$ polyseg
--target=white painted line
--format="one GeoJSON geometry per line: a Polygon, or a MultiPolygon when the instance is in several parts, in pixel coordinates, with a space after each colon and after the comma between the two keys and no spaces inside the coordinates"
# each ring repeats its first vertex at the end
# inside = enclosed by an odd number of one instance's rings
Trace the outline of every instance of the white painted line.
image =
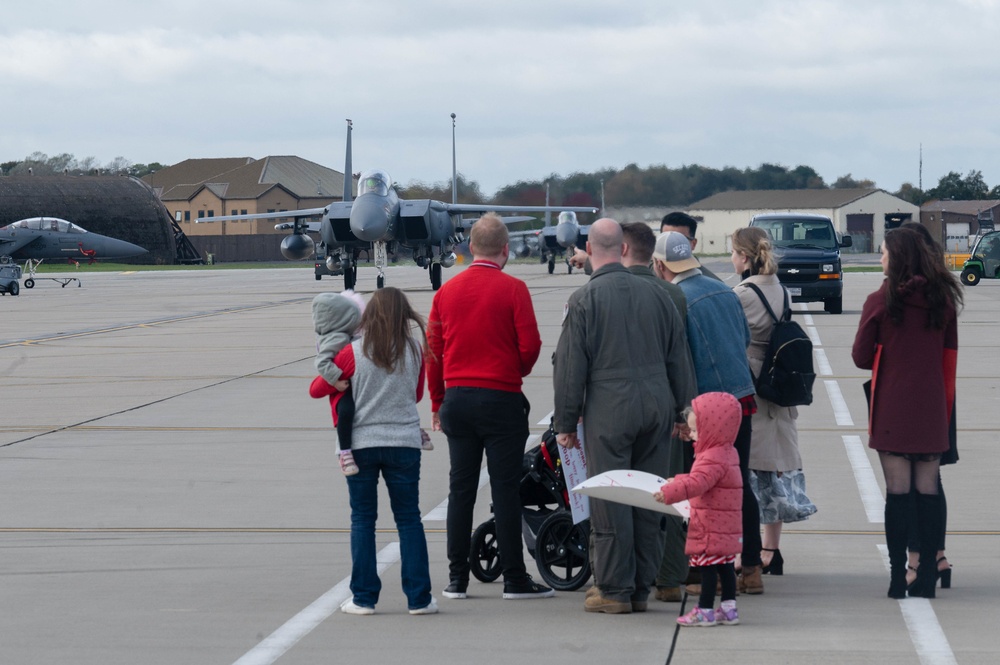
{"type": "Polygon", "coordinates": [[[817,368],[817,374],[821,376],[828,376],[832,375],[832,368],[824,349],[820,348],[814,348],[814,352],[817,368]]]}
{"type": "Polygon", "coordinates": [[[554,410],[548,413],[544,418],[537,423],[537,425],[542,426],[548,427],[550,423],[551,419],[554,414],[554,410]]]}
{"type": "MultiPolygon", "coordinates": [[[[234,665],[271,665],[300,640],[333,614],[352,595],[349,588],[350,578],[341,581],[306,608],[293,617],[234,663],[234,665]]],[[[377,569],[379,574],[383,573],[387,568],[399,561],[400,555],[398,541],[389,544],[377,554],[377,569]]]]}
{"type": "Polygon", "coordinates": [[[845,448],[868,519],[870,523],[884,523],[884,508],[885,502],[878,482],[860,437],[855,435],[844,435],[842,437],[845,448]]]}
{"type": "Polygon", "coordinates": [[[807,326],[803,329],[809,337],[814,347],[823,346],[816,328],[812,326],[807,326]]]}
{"type": "MultiPolygon", "coordinates": [[[[898,600],[902,615],[921,665],[957,665],[957,661],[937,618],[929,599],[921,598],[907,598],[898,600]]],[[[887,571],[890,567],[887,548],[883,543],[877,545],[887,571]]]]}
{"type": "Polygon", "coordinates": [[[806,326],[815,326],[813,318],[811,314],[804,314],[802,318],[803,318],[803,321],[806,326]]]}
{"type": "Polygon", "coordinates": [[[824,384],[826,388],[830,402],[833,408],[836,421],[839,426],[853,427],[854,423],[839,386],[837,380],[824,380],[824,384]]]}

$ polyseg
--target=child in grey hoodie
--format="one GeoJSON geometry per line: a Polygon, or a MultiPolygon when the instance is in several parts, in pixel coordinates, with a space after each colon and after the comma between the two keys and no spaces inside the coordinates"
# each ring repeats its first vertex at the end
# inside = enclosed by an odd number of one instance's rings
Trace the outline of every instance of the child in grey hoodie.
{"type": "Polygon", "coordinates": [[[317,337],[315,365],[318,375],[310,387],[310,395],[315,398],[328,395],[334,424],[338,435],[340,467],[344,475],[353,475],[359,472],[351,451],[353,419],[355,407],[349,384],[340,381],[342,370],[333,362],[337,353],[358,336],[358,326],[364,307],[363,297],[351,290],[346,290],[342,293],[320,293],[312,300],[312,316],[317,337]]]}

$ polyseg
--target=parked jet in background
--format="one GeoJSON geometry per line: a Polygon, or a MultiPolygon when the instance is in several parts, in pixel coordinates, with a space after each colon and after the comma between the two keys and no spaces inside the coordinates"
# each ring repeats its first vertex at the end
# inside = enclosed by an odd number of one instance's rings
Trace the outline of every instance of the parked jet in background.
{"type": "Polygon", "coordinates": [[[554,271],[556,258],[563,257],[568,267],[568,272],[572,274],[572,267],[568,261],[575,248],[585,249],[588,235],[589,225],[580,225],[574,211],[564,211],[559,214],[557,223],[554,227],[548,226],[542,229],[539,244],[541,251],[541,263],[548,262],[548,271],[551,275],[554,271]]]}
{"type": "Polygon", "coordinates": [[[453,247],[461,242],[468,222],[462,220],[462,215],[489,212],[540,212],[565,210],[595,212],[595,208],[556,206],[504,206],[457,203],[457,167],[455,161],[455,114],[451,114],[453,122],[453,202],[449,203],[429,199],[405,200],[399,198],[388,173],[377,169],[363,172],[358,183],[358,197],[352,201],[352,155],[351,144],[352,122],[348,118],[343,201],[332,202],[325,207],[269,213],[201,218],[199,223],[244,219],[279,219],[293,217],[295,222],[276,225],[294,232],[282,241],[282,254],[291,261],[311,258],[316,248],[307,231],[318,231],[321,236],[320,250],[325,255],[328,270],[343,273],[345,289],[354,288],[359,255],[363,252],[374,258],[379,289],[384,285],[388,254],[399,246],[410,249],[417,265],[428,269],[433,291],[441,287],[441,267],[452,267],[456,260],[453,247]],[[320,223],[307,221],[308,217],[321,217],[320,223]]]}
{"type": "Polygon", "coordinates": [[[66,220],[50,217],[35,217],[14,222],[0,229],[0,256],[16,261],[25,261],[24,271],[29,275],[24,281],[25,288],[32,288],[35,283],[35,270],[43,260],[64,259],[78,265],[80,260],[87,260],[91,263],[98,259],[120,259],[146,254],[147,250],[132,243],[90,232],[66,220]]]}

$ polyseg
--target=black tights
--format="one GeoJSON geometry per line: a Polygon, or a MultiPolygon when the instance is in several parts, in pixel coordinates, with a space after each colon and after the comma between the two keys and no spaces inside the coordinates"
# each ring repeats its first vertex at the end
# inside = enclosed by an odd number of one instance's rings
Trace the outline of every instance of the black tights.
{"type": "Polygon", "coordinates": [[[339,449],[342,451],[352,449],[353,431],[353,423],[355,412],[355,403],[353,397],[352,389],[349,386],[337,403],[337,412],[338,418],[336,428],[338,439],[339,449]]]}
{"type": "Polygon", "coordinates": [[[699,567],[695,569],[701,572],[701,593],[699,599],[699,607],[703,609],[713,609],[718,579],[721,579],[722,592],[720,597],[723,601],[736,599],[736,576],[734,563],[699,567]]]}
{"type": "Polygon", "coordinates": [[[895,494],[908,495],[913,487],[917,493],[927,495],[938,495],[940,456],[914,456],[906,457],[899,455],[880,451],[879,456],[885,479],[887,494],[895,494]]]}

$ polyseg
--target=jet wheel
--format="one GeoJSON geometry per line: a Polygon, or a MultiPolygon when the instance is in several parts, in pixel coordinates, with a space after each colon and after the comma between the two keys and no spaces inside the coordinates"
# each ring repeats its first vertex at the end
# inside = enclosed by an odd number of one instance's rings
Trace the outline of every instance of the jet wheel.
{"type": "Polygon", "coordinates": [[[24,281],[24,284],[25,288],[31,289],[35,286],[35,282],[33,278],[29,278],[24,281]]]}
{"type": "Polygon", "coordinates": [[[353,289],[356,283],[356,268],[353,266],[344,266],[344,286],[345,290],[353,289]]]}
{"type": "Polygon", "coordinates": [[[574,525],[570,511],[557,511],[548,516],[540,527],[536,538],[535,551],[535,559],[538,570],[545,583],[557,590],[569,591],[578,589],[585,584],[592,574],[589,558],[589,520],[574,525]]]}
{"type": "Polygon", "coordinates": [[[548,262],[548,273],[553,275],[555,267],[555,263],[554,259],[550,259],[548,262]]]}
{"type": "Polygon", "coordinates": [[[496,581],[502,573],[498,556],[498,547],[497,543],[495,518],[491,518],[476,528],[472,535],[471,544],[470,568],[473,576],[478,580],[485,583],[496,581]]]}
{"type": "Polygon", "coordinates": [[[431,264],[429,269],[432,288],[435,291],[441,287],[442,275],[442,265],[436,262],[431,264]]]}
{"type": "Polygon", "coordinates": [[[377,289],[381,289],[384,287],[385,283],[385,279],[383,275],[379,275],[378,277],[377,275],[377,289]]]}

